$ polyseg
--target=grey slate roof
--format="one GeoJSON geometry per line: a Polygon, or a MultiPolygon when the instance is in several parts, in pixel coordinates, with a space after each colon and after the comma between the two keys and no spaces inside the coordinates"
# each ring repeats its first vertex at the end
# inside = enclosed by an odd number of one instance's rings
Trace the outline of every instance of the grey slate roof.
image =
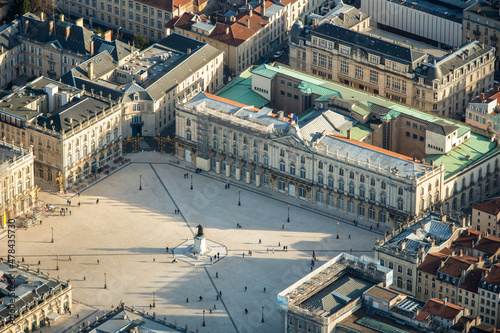
{"type": "Polygon", "coordinates": [[[18,38],[19,32],[15,24],[10,24],[8,25],[3,25],[0,29],[0,46],[1,46],[6,50],[7,50],[11,49],[20,44],[20,42],[18,38]]]}
{"type": "Polygon", "coordinates": [[[458,129],[458,127],[447,123],[442,120],[438,120],[433,123],[428,123],[430,124],[426,127],[426,131],[427,130],[446,136],[454,131],[458,129]]]}
{"type": "Polygon", "coordinates": [[[403,61],[407,63],[412,63],[426,56],[426,54],[418,51],[379,39],[354,31],[337,26],[330,23],[323,23],[311,31],[311,35],[334,41],[339,41],[343,44],[368,50],[375,54],[388,57],[394,60],[403,61]]]}
{"type": "Polygon", "coordinates": [[[109,108],[109,104],[95,98],[89,97],[82,98],[84,99],[75,98],[69,103],[51,112],[47,117],[40,115],[37,119],[38,125],[43,126],[50,130],[54,130],[58,132],[66,132],[74,127],[78,126],[80,122],[84,122],[98,114],[102,113],[104,109],[109,108]]]}
{"type": "Polygon", "coordinates": [[[124,58],[130,55],[132,51],[132,46],[120,41],[115,39],[114,41],[110,42],[96,35],[93,36],[94,44],[94,54],[98,54],[106,50],[112,57],[115,62],[119,62],[124,58]]]}
{"type": "Polygon", "coordinates": [[[329,110],[324,111],[318,111],[317,115],[309,118],[307,122],[300,124],[300,133],[305,140],[312,142],[321,137],[324,130],[326,134],[339,134],[348,129],[358,122],[357,120],[348,116],[329,110]]]}
{"type": "Polygon", "coordinates": [[[202,47],[206,44],[197,40],[178,34],[179,33],[174,33],[170,35],[157,42],[159,44],[182,53],[186,53],[189,48],[193,53],[197,49],[202,47]]]}
{"type": "Polygon", "coordinates": [[[53,21],[54,29],[52,33],[50,33],[50,21],[46,20],[37,24],[36,27],[28,28],[28,32],[24,37],[30,40],[33,40],[45,44],[53,43],[58,48],[72,51],[73,52],[84,55],[90,55],[90,43],[92,39],[93,32],[83,27],[64,21],[53,21]],[[68,38],[66,38],[66,27],[70,27],[70,33],[68,38]]]}

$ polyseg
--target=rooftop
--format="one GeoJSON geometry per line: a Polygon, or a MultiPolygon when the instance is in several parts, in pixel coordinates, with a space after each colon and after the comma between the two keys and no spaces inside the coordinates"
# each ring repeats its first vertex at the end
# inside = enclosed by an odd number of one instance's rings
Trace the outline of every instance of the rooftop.
{"type": "Polygon", "coordinates": [[[269,101],[263,97],[252,90],[252,74],[248,71],[244,71],[240,76],[233,79],[230,84],[229,84],[222,89],[218,91],[216,95],[225,98],[232,100],[236,102],[251,106],[253,106],[257,108],[261,108],[269,103],[269,101]]]}
{"type": "Polygon", "coordinates": [[[489,18],[497,21],[500,20],[499,10],[493,6],[492,7],[491,3],[487,3],[482,1],[479,1],[464,9],[464,18],[467,18],[467,12],[475,13],[475,14],[489,18]]]}
{"type": "Polygon", "coordinates": [[[400,296],[400,294],[389,289],[381,287],[377,285],[375,285],[369,289],[365,292],[365,295],[369,295],[388,301],[390,301],[399,296],[400,296]]]}
{"type": "Polygon", "coordinates": [[[442,273],[455,278],[460,278],[462,271],[467,271],[470,267],[479,262],[479,259],[477,258],[465,255],[460,256],[451,256],[446,259],[443,266],[438,269],[438,273],[442,273]]]}
{"type": "Polygon", "coordinates": [[[496,285],[500,285],[500,263],[496,263],[490,267],[486,275],[482,278],[482,282],[490,283],[496,285]]]}
{"type": "Polygon", "coordinates": [[[473,205],[473,209],[493,215],[497,216],[500,212],[500,198],[494,198],[492,199],[486,200],[474,206],[473,205]]]}
{"type": "Polygon", "coordinates": [[[427,255],[422,263],[418,266],[418,270],[429,274],[436,275],[438,270],[440,267],[442,262],[444,262],[448,257],[451,252],[452,251],[446,248],[439,252],[433,253],[431,253],[427,254],[427,255]]]}
{"type": "Polygon", "coordinates": [[[457,317],[464,308],[442,300],[436,299],[429,299],[426,303],[423,308],[420,312],[414,319],[418,321],[423,321],[428,318],[429,315],[433,315],[439,317],[452,321],[457,317]]]}

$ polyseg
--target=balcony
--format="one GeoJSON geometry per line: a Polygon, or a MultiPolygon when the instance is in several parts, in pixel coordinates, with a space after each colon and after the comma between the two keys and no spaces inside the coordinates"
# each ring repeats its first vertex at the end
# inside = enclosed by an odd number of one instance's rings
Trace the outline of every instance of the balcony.
{"type": "Polygon", "coordinates": [[[473,29],[473,34],[477,37],[479,37],[481,35],[481,31],[478,29],[474,30],[473,29]]]}

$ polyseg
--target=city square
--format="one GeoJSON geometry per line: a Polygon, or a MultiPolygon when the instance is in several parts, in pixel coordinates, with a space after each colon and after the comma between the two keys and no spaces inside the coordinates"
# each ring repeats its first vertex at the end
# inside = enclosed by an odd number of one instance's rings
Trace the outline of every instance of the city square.
{"type": "MultiPolygon", "coordinates": [[[[43,217],[42,223],[30,228],[17,230],[16,257],[31,268],[61,279],[72,281],[74,301],[83,305],[76,305],[71,315],[64,315],[60,324],[42,331],[64,332],[70,320],[76,321],[77,310],[84,305],[90,322],[121,302],[162,318],[193,331],[206,332],[274,332],[280,329],[281,319],[276,306],[276,294],[311,271],[311,261],[313,250],[318,258],[315,268],[342,252],[373,256],[374,239],[384,232],[362,220],[354,227],[353,220],[346,216],[335,216],[326,209],[276,192],[261,191],[234,180],[226,190],[226,180],[213,172],[196,174],[191,166],[168,155],[152,152],[128,154],[132,162],[81,192],[80,196],[74,193],[61,194],[48,190],[39,192],[39,199],[56,207],[55,211],[43,217]],[[229,253],[205,267],[179,260],[176,264],[171,250],[194,236],[198,224],[203,226],[207,240],[223,245],[229,253]],[[61,208],[69,210],[61,217],[61,208]],[[289,205],[290,219],[287,223],[289,205]]],[[[2,238],[2,245],[7,253],[7,238],[2,238]]]]}

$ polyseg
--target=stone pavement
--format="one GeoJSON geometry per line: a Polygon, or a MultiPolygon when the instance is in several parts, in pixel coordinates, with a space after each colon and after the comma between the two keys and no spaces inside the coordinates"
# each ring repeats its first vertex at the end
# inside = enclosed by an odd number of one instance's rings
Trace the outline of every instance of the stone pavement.
{"type": "MultiPolygon", "coordinates": [[[[314,249],[320,265],[341,252],[372,255],[374,242],[381,232],[368,231],[369,222],[359,221],[362,228],[352,225],[352,217],[332,214],[327,210],[275,192],[258,189],[230,179],[232,185],[230,189],[223,187],[228,180],[212,173],[193,174],[194,189],[190,191],[190,180],[183,177],[186,172],[191,173],[190,165],[175,160],[172,156],[153,152],[127,154],[132,163],[82,192],[80,197],[74,194],[63,195],[48,191],[40,191],[40,199],[59,208],[69,208],[66,217],[55,214],[43,218],[43,224],[17,231],[16,255],[34,268],[40,259],[42,272],[72,281],[74,299],[100,311],[109,310],[121,301],[151,314],[155,313],[182,327],[201,332],[276,332],[281,330],[281,319],[276,307],[276,294],[310,271],[310,259],[314,249]],[[172,263],[173,255],[166,247],[172,249],[192,238],[198,224],[203,225],[207,239],[226,246],[229,254],[215,265],[198,267],[184,262],[172,263]],[[206,309],[206,327],[202,327],[202,311],[206,309]],[[238,190],[241,184],[241,206],[237,206],[238,190]],[[340,221],[340,239],[336,239],[337,221],[340,221]],[[287,205],[291,205],[290,214],[291,222],[287,223],[287,205]],[[264,309],[265,322],[261,323],[262,305],[264,309]],[[51,226],[54,231],[54,243],[51,243],[51,226]],[[142,190],[138,191],[140,174],[142,181],[142,190]],[[70,208],[65,204],[68,199],[72,201],[70,208]],[[152,308],[154,292],[156,307],[152,308]],[[245,255],[252,250],[253,256],[245,255]],[[56,271],[57,255],[59,267],[56,271]]],[[[6,253],[7,246],[5,238],[0,241],[0,253],[6,253]]]]}

